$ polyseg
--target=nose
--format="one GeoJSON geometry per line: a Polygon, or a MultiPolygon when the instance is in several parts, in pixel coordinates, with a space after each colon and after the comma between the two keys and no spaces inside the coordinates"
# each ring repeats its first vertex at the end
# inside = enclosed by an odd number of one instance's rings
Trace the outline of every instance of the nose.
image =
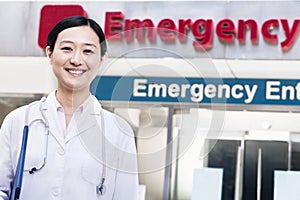
{"type": "Polygon", "coordinates": [[[74,51],[70,60],[71,64],[73,64],[75,66],[79,66],[83,64],[83,58],[80,52],[81,51],[76,50],[78,51],[74,51]]]}

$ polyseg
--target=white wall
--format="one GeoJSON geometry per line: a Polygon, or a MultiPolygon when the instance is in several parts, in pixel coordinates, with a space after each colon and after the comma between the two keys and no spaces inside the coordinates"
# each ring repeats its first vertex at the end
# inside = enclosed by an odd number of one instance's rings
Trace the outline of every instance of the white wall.
{"type": "Polygon", "coordinates": [[[52,72],[52,67],[50,66],[46,57],[0,57],[0,95],[11,94],[28,95],[37,93],[46,94],[53,90],[56,86],[56,80],[52,72]]]}
{"type": "MultiPolygon", "coordinates": [[[[112,58],[105,61],[99,72],[99,75],[124,76],[144,76],[183,77],[193,77],[236,78],[291,79],[300,79],[300,72],[299,61],[285,61],[263,60],[246,60],[200,59],[176,59],[172,58],[162,59],[130,59],[126,58],[114,59],[112,58]],[[155,71],[153,66],[157,67],[155,71]]],[[[0,93],[19,93],[23,94],[42,93],[47,93],[56,87],[56,80],[46,57],[0,57],[0,93]]]]}

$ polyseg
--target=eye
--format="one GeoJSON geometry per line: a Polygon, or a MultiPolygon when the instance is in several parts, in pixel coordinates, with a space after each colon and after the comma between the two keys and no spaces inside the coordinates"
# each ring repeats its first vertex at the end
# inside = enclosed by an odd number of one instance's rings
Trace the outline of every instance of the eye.
{"type": "Polygon", "coordinates": [[[90,49],[86,49],[82,51],[86,54],[93,54],[94,52],[94,51],[90,49]]]}
{"type": "Polygon", "coordinates": [[[65,52],[69,52],[73,50],[72,49],[71,47],[64,46],[66,47],[61,47],[61,50],[65,52]]]}

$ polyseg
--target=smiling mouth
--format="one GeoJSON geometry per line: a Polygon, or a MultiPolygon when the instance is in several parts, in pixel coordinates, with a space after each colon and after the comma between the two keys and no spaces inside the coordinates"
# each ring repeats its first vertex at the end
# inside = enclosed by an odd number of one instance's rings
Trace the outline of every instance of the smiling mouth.
{"type": "Polygon", "coordinates": [[[79,76],[86,72],[86,70],[77,70],[71,69],[67,69],[65,70],[74,76],[79,76]]]}

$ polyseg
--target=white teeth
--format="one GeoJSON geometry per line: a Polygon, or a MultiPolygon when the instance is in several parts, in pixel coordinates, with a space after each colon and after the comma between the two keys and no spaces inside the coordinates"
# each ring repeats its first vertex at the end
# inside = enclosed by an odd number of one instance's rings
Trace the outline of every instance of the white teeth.
{"type": "Polygon", "coordinates": [[[69,70],[70,73],[78,75],[83,73],[85,71],[79,70],[69,70]]]}

